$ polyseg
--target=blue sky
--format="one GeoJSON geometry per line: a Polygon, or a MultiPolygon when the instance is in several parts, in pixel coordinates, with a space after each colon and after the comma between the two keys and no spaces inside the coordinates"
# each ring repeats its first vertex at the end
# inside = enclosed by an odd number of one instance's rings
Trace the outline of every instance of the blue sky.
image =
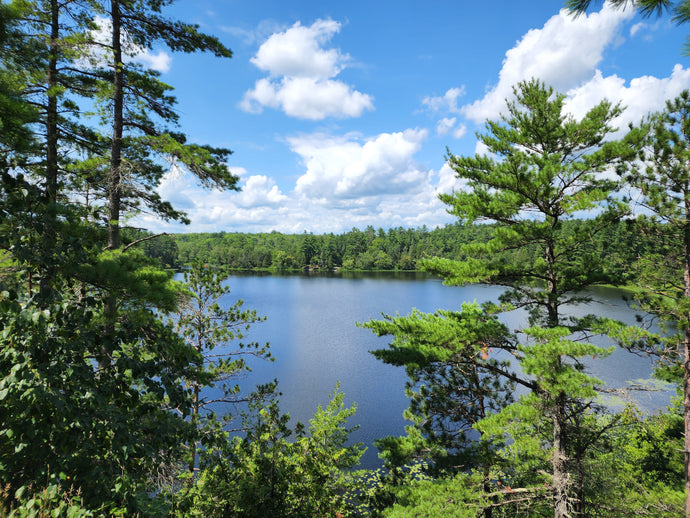
{"type": "Polygon", "coordinates": [[[567,107],[577,118],[604,97],[628,107],[616,123],[622,128],[663,107],[665,100],[690,87],[690,59],[682,56],[682,48],[690,28],[673,26],[668,17],[641,19],[631,11],[619,11],[600,5],[585,16],[574,18],[561,10],[560,0],[469,2],[434,0],[425,3],[404,1],[295,1],[178,0],[165,14],[199,25],[233,50],[233,59],[219,59],[205,54],[172,54],[164,49],[151,50],[138,58],[162,72],[162,79],[175,88],[181,125],[191,141],[233,149],[228,165],[241,179],[242,192],[222,192],[202,189],[183,171],[173,168],[159,187],[161,194],[192,218],[189,226],[160,222],[144,213],[132,222],[154,231],[189,232],[343,232],[355,227],[433,227],[454,221],[436,195],[461,187],[444,161],[446,146],[455,154],[471,155],[482,150],[474,133],[483,129],[483,120],[498,118],[514,83],[536,76],[567,95],[567,107]]]}

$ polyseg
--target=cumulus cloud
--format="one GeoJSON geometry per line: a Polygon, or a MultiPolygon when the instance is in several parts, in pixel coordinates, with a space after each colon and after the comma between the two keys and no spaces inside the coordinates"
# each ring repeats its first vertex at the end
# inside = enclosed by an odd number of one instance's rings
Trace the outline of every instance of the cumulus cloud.
{"type": "Polygon", "coordinates": [[[278,82],[267,79],[260,79],[255,85],[254,89],[245,94],[241,107],[246,111],[253,113],[261,113],[263,106],[282,109],[287,115],[298,118],[314,120],[320,120],[328,116],[341,117],[358,117],[366,106],[372,106],[369,96],[353,90],[347,85],[342,82],[328,79],[324,80],[307,77],[284,77],[278,82]]]}
{"type": "Polygon", "coordinates": [[[134,60],[143,63],[148,68],[164,73],[169,72],[172,60],[170,55],[163,51],[160,51],[153,53],[147,49],[142,48],[131,58],[134,60]]]}
{"type": "Polygon", "coordinates": [[[453,118],[444,118],[438,121],[436,127],[436,131],[438,135],[442,136],[448,134],[455,124],[457,120],[454,116],[453,118]]]}
{"type": "MultiPolygon", "coordinates": [[[[680,65],[675,66],[668,77],[643,76],[627,80],[617,75],[605,76],[598,68],[605,50],[619,42],[623,25],[633,17],[634,11],[613,9],[606,3],[600,12],[574,18],[564,11],[548,20],[542,28],[530,30],[507,52],[496,85],[482,98],[458,108],[455,103],[458,97],[451,89],[442,97],[428,98],[423,102],[426,106],[439,109],[444,108],[448,113],[459,114],[476,123],[489,119],[497,119],[500,114],[505,112],[505,99],[513,98],[512,87],[523,79],[537,78],[566,95],[566,108],[577,120],[595,105],[605,99],[623,106],[626,111],[613,123],[619,128],[625,129],[629,123],[636,123],[649,113],[663,109],[665,100],[676,96],[684,89],[690,88],[690,70],[680,65]]],[[[655,30],[654,26],[642,23],[632,25],[630,35],[638,35],[643,31],[655,30]]],[[[476,151],[481,154],[486,151],[479,146],[476,151]]]]}
{"type": "MultiPolygon", "coordinates": [[[[305,230],[320,233],[330,232],[341,233],[354,227],[363,228],[368,225],[386,228],[400,226],[408,227],[425,225],[432,227],[454,221],[438,198],[439,192],[449,192],[460,185],[451,169],[445,164],[439,171],[415,169],[415,187],[398,192],[386,192],[385,186],[367,196],[345,198],[334,193],[312,193],[307,190],[297,188],[284,195],[270,177],[242,173],[242,192],[207,190],[196,187],[190,175],[167,175],[159,189],[160,194],[186,211],[192,222],[190,227],[163,222],[148,214],[139,215],[134,224],[163,231],[215,232],[220,230],[250,232],[267,232],[273,230],[286,233],[300,233],[305,230]]],[[[407,168],[403,167],[400,174],[405,175],[407,168]]],[[[334,137],[331,142],[343,141],[334,137]]],[[[361,143],[353,143],[361,148],[361,143]]]]}
{"type": "Polygon", "coordinates": [[[296,192],[309,197],[322,198],[351,199],[361,197],[374,196],[381,193],[397,194],[416,190],[425,177],[425,173],[412,158],[421,148],[422,143],[427,136],[427,130],[409,129],[402,132],[384,133],[363,142],[353,137],[329,138],[322,135],[314,135],[287,139],[291,149],[301,157],[306,169],[305,174],[298,179],[295,188],[296,192]]]}
{"type": "MultiPolygon", "coordinates": [[[[264,175],[248,175],[243,168],[235,168],[232,172],[240,176],[240,192],[233,191],[207,190],[198,187],[190,174],[174,169],[167,173],[158,187],[158,191],[162,198],[172,202],[174,206],[185,211],[193,222],[195,232],[211,229],[220,229],[235,226],[241,229],[242,222],[269,225],[285,209],[284,205],[289,199],[279,189],[274,180],[264,175]]],[[[139,216],[144,221],[154,221],[153,216],[139,216]]],[[[161,228],[161,222],[157,221],[155,225],[161,228]]],[[[168,225],[174,228],[175,224],[168,225]]]]}
{"type": "Polygon", "coordinates": [[[350,59],[349,55],[343,54],[337,49],[327,49],[323,48],[340,29],[340,24],[332,20],[318,20],[309,27],[304,27],[298,22],[285,32],[275,34],[268,38],[261,46],[251,62],[260,69],[269,73],[273,76],[287,76],[316,78],[323,79],[333,77],[339,73],[350,59]]]}
{"type": "Polygon", "coordinates": [[[622,24],[633,17],[634,9],[618,10],[606,4],[600,12],[574,18],[564,10],[547,21],[543,28],[530,30],[513,48],[506,52],[498,82],[483,98],[464,106],[460,110],[464,116],[478,124],[487,119],[494,119],[504,110],[505,104],[504,100],[512,97],[512,87],[520,81],[532,78],[538,78],[560,91],[566,91],[577,87],[592,78],[597,66],[601,62],[604,50],[609,46],[617,42],[622,24]]]}
{"type": "Polygon", "coordinates": [[[446,164],[439,170],[426,169],[414,159],[429,133],[421,129],[408,129],[400,132],[384,133],[366,138],[357,134],[338,135],[314,134],[290,138],[285,141],[303,162],[304,172],[289,191],[281,190],[274,180],[266,175],[252,174],[242,168],[233,168],[232,172],[240,177],[241,192],[204,190],[196,186],[191,176],[178,170],[169,172],[159,188],[159,194],[187,212],[192,222],[190,227],[163,223],[148,215],[139,215],[137,223],[145,227],[171,231],[220,231],[266,232],[273,230],[288,233],[299,233],[304,231],[341,233],[355,227],[435,226],[450,223],[453,219],[438,198],[439,192],[449,192],[460,185],[453,172],[446,164]]]}
{"type": "Polygon", "coordinates": [[[253,113],[260,113],[264,107],[280,109],[290,116],[304,119],[321,120],[327,117],[358,117],[366,110],[373,110],[373,100],[371,96],[355,90],[350,86],[334,78],[352,61],[348,54],[344,54],[338,49],[325,47],[340,29],[340,23],[332,20],[318,20],[308,27],[303,26],[298,22],[286,31],[273,34],[261,46],[251,61],[256,67],[270,75],[257,81],[252,89],[246,92],[239,106],[244,110],[253,113]]]}
{"type": "Polygon", "coordinates": [[[684,68],[680,65],[675,65],[670,76],[666,78],[658,78],[651,76],[644,76],[632,79],[627,86],[625,80],[615,75],[604,77],[600,71],[596,72],[591,80],[579,87],[567,92],[566,109],[577,119],[581,118],[585,113],[595,105],[605,99],[615,102],[620,102],[625,109],[624,113],[615,121],[618,128],[625,128],[630,123],[637,123],[650,112],[662,110],[665,105],[665,100],[675,97],[683,90],[690,86],[690,69],[684,68]]]}
{"type": "Polygon", "coordinates": [[[465,95],[465,86],[460,87],[451,88],[442,96],[428,96],[423,99],[422,103],[425,107],[433,112],[444,111],[452,113],[460,113],[458,106],[458,99],[465,95]]]}
{"type": "Polygon", "coordinates": [[[446,135],[451,134],[453,138],[458,139],[462,138],[466,134],[467,130],[466,126],[462,124],[456,127],[457,118],[453,117],[451,118],[443,118],[437,122],[436,127],[436,131],[437,135],[442,136],[446,135]]]}
{"type": "Polygon", "coordinates": [[[459,139],[463,137],[467,133],[467,129],[465,125],[461,125],[454,129],[454,130],[452,134],[455,139],[459,139]]]}
{"type": "Polygon", "coordinates": [[[283,195],[276,184],[274,180],[264,175],[252,175],[247,178],[242,187],[242,189],[237,198],[236,202],[238,206],[246,208],[253,207],[276,207],[288,200],[287,196],[283,195]]]}

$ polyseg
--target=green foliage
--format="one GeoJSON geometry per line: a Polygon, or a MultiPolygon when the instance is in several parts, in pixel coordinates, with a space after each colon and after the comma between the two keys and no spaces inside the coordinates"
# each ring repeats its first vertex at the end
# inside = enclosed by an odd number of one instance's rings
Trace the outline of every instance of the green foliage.
{"type": "MultiPolygon", "coordinates": [[[[683,388],[685,423],[685,452],[690,449],[690,366],[690,268],[690,171],[687,164],[690,157],[690,140],[688,136],[690,108],[690,92],[686,90],[675,99],[667,101],[665,110],[651,117],[647,123],[650,130],[646,145],[640,154],[642,166],[631,168],[625,176],[626,180],[642,193],[641,203],[649,216],[640,218],[641,228],[653,237],[657,246],[656,253],[644,257],[636,263],[642,289],[637,296],[638,306],[662,321],[662,335],[647,345],[660,359],[658,366],[663,378],[676,380],[683,388]]],[[[686,514],[690,512],[690,457],[685,457],[685,478],[686,514]]]]}
{"type": "MultiPolygon", "coordinates": [[[[609,122],[620,113],[620,108],[605,101],[594,107],[579,122],[564,113],[564,96],[536,81],[522,82],[514,88],[516,101],[508,103],[508,113],[499,120],[486,122],[487,134],[478,136],[488,149],[488,155],[471,157],[448,156],[449,164],[467,184],[466,190],[440,196],[462,223],[488,219],[497,223],[489,242],[465,247],[471,260],[459,263],[440,259],[425,262],[426,267],[443,275],[447,283],[486,282],[505,286],[509,289],[499,298],[505,309],[527,308],[531,327],[523,330],[524,338],[515,355],[528,378],[521,381],[533,393],[503,411],[503,417],[491,417],[488,423],[532,417],[531,425],[539,427],[539,413],[551,424],[552,465],[551,469],[555,516],[565,516],[571,504],[573,487],[583,483],[570,479],[569,444],[581,431],[569,427],[572,422],[578,423],[590,400],[596,395],[597,380],[586,375],[581,358],[591,356],[600,357],[610,352],[586,342],[577,334],[598,328],[596,316],[578,319],[563,316],[563,306],[588,302],[576,292],[596,282],[616,283],[621,281],[614,266],[608,266],[608,256],[597,257],[586,251],[591,238],[626,214],[627,208],[613,197],[619,185],[604,173],[614,167],[621,167],[634,158],[643,136],[640,130],[630,131],[623,141],[606,140],[613,130],[609,122]],[[563,223],[582,211],[590,211],[591,217],[566,230],[563,223]]],[[[519,450],[523,435],[517,435],[510,449],[519,450]]],[[[524,446],[526,455],[533,456],[535,444],[524,446]]],[[[500,432],[500,427],[486,426],[485,433],[500,432]]]]}
{"type": "Polygon", "coordinates": [[[508,372],[508,363],[492,357],[495,349],[507,347],[510,337],[507,328],[494,317],[487,315],[477,304],[463,304],[461,312],[439,310],[432,315],[415,311],[409,316],[386,317],[385,321],[370,321],[363,325],[380,336],[387,335],[394,336],[389,348],[372,351],[376,357],[389,364],[405,367],[409,378],[406,391],[411,403],[404,416],[414,424],[407,428],[407,437],[380,439],[376,443],[389,467],[398,467],[424,461],[431,472],[456,472],[480,466],[485,462],[493,445],[478,437],[473,427],[489,414],[499,411],[512,400],[514,385],[510,380],[502,379],[500,373],[508,372]]]}
{"type": "MultiPolygon", "coordinates": [[[[195,260],[218,268],[296,270],[306,266],[302,248],[307,239],[317,244],[311,257],[312,266],[329,269],[338,268],[349,270],[415,270],[423,259],[434,256],[455,260],[468,260],[466,244],[487,242],[496,225],[486,223],[476,224],[454,224],[428,231],[424,228],[413,229],[393,228],[387,230],[379,229],[375,237],[356,229],[342,234],[307,235],[301,234],[287,235],[276,232],[255,234],[231,233],[180,234],[175,236],[176,250],[171,252],[166,262],[180,267],[189,266],[195,260]]],[[[648,249],[649,237],[639,231],[635,220],[625,220],[601,229],[580,243],[577,254],[585,260],[598,260],[603,257],[609,258],[602,266],[606,278],[628,282],[633,280],[630,264],[648,249]]],[[[506,251],[497,253],[505,262],[514,261],[529,264],[537,260],[536,247],[517,254],[506,251]]],[[[568,235],[577,234],[582,236],[588,227],[585,221],[577,219],[562,221],[563,234],[568,235]]],[[[161,256],[152,251],[151,256],[161,256]]]]}
{"type": "MultiPolygon", "coordinates": [[[[651,117],[648,123],[650,130],[648,141],[640,154],[644,166],[630,169],[625,176],[626,181],[641,191],[643,196],[640,202],[648,213],[637,220],[641,231],[648,235],[654,248],[637,260],[634,265],[642,289],[637,295],[637,300],[642,309],[658,316],[681,332],[690,327],[688,319],[688,287],[681,280],[688,265],[686,249],[690,241],[686,229],[690,214],[687,207],[690,200],[690,173],[686,165],[690,155],[690,146],[688,139],[690,104],[690,92],[684,91],[677,98],[667,102],[666,110],[651,117]]],[[[677,332],[666,329],[668,338],[667,350],[672,353],[681,338],[677,332]]]]}
{"type": "MultiPolygon", "coordinates": [[[[526,486],[519,491],[533,492],[548,483],[555,517],[568,517],[573,502],[581,502],[585,476],[575,478],[571,471],[596,443],[596,439],[577,448],[577,437],[598,435],[587,420],[599,381],[585,374],[583,358],[604,356],[610,351],[587,342],[588,335],[615,326],[594,316],[576,319],[564,315],[564,305],[583,304],[590,300],[577,292],[597,282],[622,283],[619,266],[606,255],[593,254],[593,237],[618,222],[628,209],[613,196],[620,186],[605,173],[633,159],[644,135],[641,130],[630,131],[623,142],[606,139],[613,130],[609,122],[621,113],[620,107],[602,101],[578,121],[564,112],[564,97],[537,81],[526,81],[514,87],[515,100],[507,104],[507,114],[486,124],[487,134],[477,135],[488,150],[487,154],[461,158],[448,153],[448,162],[465,185],[464,189],[439,196],[464,225],[488,220],[489,239],[465,244],[463,260],[439,258],[421,260],[424,268],[443,277],[446,284],[489,283],[507,287],[498,306],[464,306],[460,313],[438,311],[433,315],[418,314],[366,324],[377,333],[395,336],[388,350],[375,352],[380,359],[405,366],[413,384],[421,382],[408,415],[419,414],[415,432],[406,441],[384,444],[400,458],[417,448],[433,449],[419,437],[426,435],[436,447],[442,445],[452,405],[472,410],[463,419],[482,435],[475,467],[482,468],[485,492],[492,473],[503,472],[508,481],[526,486]],[[517,308],[528,310],[529,326],[513,336],[486,312],[517,308]],[[439,426],[443,433],[433,437],[426,429],[436,408],[444,408],[446,421],[439,426]],[[518,383],[529,392],[514,403],[501,391],[513,388],[505,382],[518,383]],[[449,394],[460,385],[468,392],[458,402],[450,398],[438,407],[438,394],[449,394]],[[444,359],[457,354],[452,371],[445,370],[447,365],[426,363],[429,358],[444,359]],[[488,447],[493,441],[507,443],[501,452],[488,447]],[[511,372],[507,359],[518,361],[520,372],[511,372]],[[574,219],[585,210],[591,213],[587,220],[574,219]],[[417,369],[430,367],[422,378],[416,377],[417,369]],[[482,403],[474,408],[466,400],[482,403]]],[[[461,441],[454,447],[464,449],[461,441]]]]}
{"type": "MultiPolygon", "coordinates": [[[[136,128],[123,147],[132,170],[115,192],[106,187],[109,174],[109,140],[101,136],[81,110],[104,100],[118,104],[115,83],[121,68],[87,67],[96,16],[103,14],[104,5],[86,0],[71,2],[7,1],[0,6],[0,43],[3,59],[0,68],[0,106],[4,126],[0,142],[0,250],[12,273],[2,283],[0,322],[0,486],[7,489],[9,508],[59,505],[52,486],[66,492],[72,485],[87,509],[99,509],[104,514],[160,516],[168,512],[156,478],[183,460],[183,446],[193,438],[191,424],[185,419],[193,405],[184,377],[202,360],[161,318],[175,308],[181,292],[177,283],[141,252],[108,241],[104,224],[117,227],[118,216],[103,218],[104,197],[124,201],[124,209],[147,206],[164,215],[179,216],[170,205],[158,198],[154,187],[166,169],[160,159],[163,153],[201,177],[201,181],[232,189],[237,179],[223,166],[228,151],[186,144],[183,136],[163,129],[166,123],[176,124],[169,88],[157,79],[157,75],[133,66],[128,71],[130,128],[136,128]]],[[[170,2],[123,2],[130,18],[129,35],[145,47],[160,38],[179,50],[205,49],[227,56],[230,52],[189,25],[167,22],[155,13],[170,2]]]]}
{"type": "Polygon", "coordinates": [[[129,311],[127,321],[117,330],[118,348],[112,351],[112,360],[107,370],[94,369],[94,360],[101,352],[99,305],[93,297],[67,299],[49,306],[37,307],[31,299],[20,299],[6,291],[2,297],[2,345],[0,357],[0,415],[3,423],[0,432],[0,484],[9,484],[13,491],[49,479],[51,473],[65,473],[89,505],[113,504],[135,510],[147,505],[150,475],[173,454],[187,434],[187,423],[165,408],[174,407],[185,413],[189,405],[186,392],[179,385],[180,373],[194,357],[178,343],[171,331],[145,310],[129,311]]]}
{"type": "Polygon", "coordinates": [[[0,67],[0,161],[4,164],[11,155],[16,155],[27,151],[33,143],[34,138],[29,128],[29,124],[36,122],[38,118],[38,112],[22,96],[26,83],[20,70],[13,65],[19,65],[23,55],[28,49],[23,45],[23,41],[18,30],[19,22],[22,12],[20,6],[12,4],[2,3],[0,7],[0,52],[3,57],[0,67]]]}
{"type": "MultiPolygon", "coordinates": [[[[21,494],[18,499],[19,503],[16,507],[6,508],[0,507],[0,518],[51,518],[55,517],[76,518],[84,518],[96,516],[93,512],[83,507],[84,503],[78,492],[71,488],[65,491],[58,482],[49,485],[41,491],[35,494],[21,494]]],[[[0,491],[0,498],[4,503],[12,500],[6,492],[0,491]]]]}
{"type": "Polygon", "coordinates": [[[250,412],[245,418],[246,437],[236,437],[224,450],[204,455],[203,467],[196,484],[187,491],[179,505],[179,516],[229,517],[270,516],[292,517],[344,515],[353,509],[352,501],[354,478],[345,471],[357,465],[364,450],[360,444],[346,446],[351,429],[345,427],[346,420],[355,413],[354,407],[344,408],[342,393],[336,391],[325,409],[319,407],[311,421],[307,434],[300,424],[295,429],[295,440],[287,440],[293,432],[288,426],[289,416],[280,413],[275,399],[263,404],[250,403],[250,412]]]}
{"type": "Polygon", "coordinates": [[[618,415],[597,417],[601,438],[594,455],[589,455],[582,463],[589,477],[583,495],[592,516],[613,517],[642,516],[657,516],[672,517],[682,515],[684,502],[683,481],[682,435],[683,431],[682,416],[675,410],[659,415],[641,416],[629,408],[618,415]]]}
{"type": "Polygon", "coordinates": [[[201,443],[208,449],[213,449],[217,443],[226,440],[220,431],[234,417],[229,413],[224,413],[219,418],[213,410],[217,405],[223,405],[224,410],[231,404],[246,402],[257,395],[243,394],[237,381],[243,373],[252,369],[245,359],[251,357],[272,361],[268,343],[243,342],[245,334],[254,323],[263,321],[254,310],[244,310],[242,299],[224,309],[220,304],[230,292],[230,287],[224,284],[227,276],[195,262],[184,275],[187,292],[174,319],[175,330],[182,336],[189,347],[198,353],[197,362],[184,379],[185,383],[192,390],[192,422],[198,436],[190,447],[189,471],[194,471],[198,451],[201,443]],[[213,396],[203,395],[201,390],[211,388],[215,391],[213,396]]]}
{"type": "Polygon", "coordinates": [[[391,518],[419,518],[431,516],[441,518],[474,518],[479,515],[483,507],[481,493],[481,480],[463,475],[458,475],[454,478],[448,479],[426,479],[416,480],[402,486],[396,492],[397,503],[381,514],[382,517],[391,518]]]}

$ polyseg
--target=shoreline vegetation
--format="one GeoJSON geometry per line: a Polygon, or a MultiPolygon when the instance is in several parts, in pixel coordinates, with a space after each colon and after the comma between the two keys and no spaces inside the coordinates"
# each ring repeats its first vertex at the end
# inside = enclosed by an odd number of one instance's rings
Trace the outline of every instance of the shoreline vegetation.
{"type": "MultiPolygon", "coordinates": [[[[465,245],[487,243],[496,227],[492,224],[463,224],[456,223],[432,229],[426,227],[378,229],[369,226],[362,230],[356,228],[341,234],[328,233],[322,234],[303,233],[299,234],[222,232],[169,234],[135,244],[149,257],[159,260],[163,267],[177,269],[190,265],[195,261],[228,271],[272,271],[289,272],[312,271],[390,271],[421,272],[421,261],[426,258],[435,257],[457,260],[467,260],[465,245]]],[[[593,237],[580,252],[614,256],[613,263],[632,280],[633,266],[638,259],[653,250],[654,242],[644,234],[636,220],[623,220],[593,237]]],[[[132,243],[149,235],[142,230],[126,229],[123,233],[123,243],[132,243]]],[[[573,233],[586,224],[586,220],[573,219],[562,222],[565,233],[573,233]]],[[[535,260],[536,247],[528,259],[535,260]]],[[[501,252],[506,259],[510,259],[509,252],[501,252]]],[[[523,253],[520,260],[527,259],[523,253]]]]}

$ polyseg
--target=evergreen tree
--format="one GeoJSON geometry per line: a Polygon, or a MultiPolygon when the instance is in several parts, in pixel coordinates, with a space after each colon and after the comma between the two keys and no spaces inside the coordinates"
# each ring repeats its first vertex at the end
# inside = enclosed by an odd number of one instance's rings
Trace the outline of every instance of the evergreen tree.
{"type": "MultiPolygon", "coordinates": [[[[521,452],[529,457],[545,447],[551,450],[549,477],[545,480],[552,488],[554,517],[572,516],[572,503],[576,498],[570,453],[578,415],[589,408],[587,401],[595,397],[599,382],[584,372],[583,358],[604,355],[607,351],[586,341],[587,334],[611,324],[591,316],[583,319],[568,318],[562,307],[589,301],[577,292],[596,282],[617,282],[603,257],[585,252],[592,237],[618,220],[628,209],[612,197],[618,186],[606,173],[612,168],[634,157],[640,136],[638,131],[629,133],[624,142],[606,140],[613,130],[609,122],[622,111],[619,107],[603,101],[578,121],[564,112],[564,96],[536,81],[527,81],[514,87],[515,101],[509,102],[507,114],[498,121],[486,122],[487,134],[478,135],[490,154],[472,157],[447,156],[449,164],[466,184],[465,189],[440,196],[462,223],[494,221],[491,240],[466,246],[467,261],[436,258],[423,261],[425,269],[441,275],[448,285],[483,282],[507,287],[498,309],[527,309],[530,327],[521,330],[520,343],[498,341],[493,349],[500,355],[503,350],[518,361],[523,375],[515,376],[497,364],[489,369],[527,388],[529,393],[500,412],[481,420],[476,427],[485,434],[502,436],[513,424],[522,427],[521,433],[513,433],[511,446],[505,452],[521,452]],[[581,227],[564,233],[563,224],[583,211],[596,211],[581,227]],[[533,430],[550,430],[548,437],[535,435],[533,430]]],[[[470,351],[481,360],[483,337],[479,336],[470,351]]],[[[487,368],[485,361],[476,366],[487,368]]]]}
{"type": "Polygon", "coordinates": [[[128,203],[136,208],[142,202],[164,217],[185,220],[183,215],[161,200],[151,188],[159,181],[166,169],[156,158],[161,155],[167,157],[196,176],[206,186],[213,186],[225,189],[237,189],[238,178],[230,173],[225,164],[229,150],[186,143],[186,136],[165,125],[176,125],[178,117],[173,108],[175,100],[169,93],[170,87],[158,79],[159,74],[151,70],[144,70],[126,57],[142,48],[150,49],[154,43],[161,43],[176,51],[190,52],[208,51],[219,57],[231,57],[232,53],[215,38],[199,32],[197,26],[164,18],[161,14],[163,8],[171,4],[173,0],[113,0],[106,9],[110,26],[110,34],[108,68],[100,71],[104,82],[107,120],[112,130],[107,168],[108,224],[108,248],[119,249],[119,224],[121,213],[128,203]]]}
{"type": "Polygon", "coordinates": [[[690,169],[687,164],[690,159],[690,91],[684,91],[676,98],[667,102],[665,110],[651,118],[649,138],[641,154],[643,167],[633,169],[626,177],[627,181],[643,195],[637,200],[644,208],[646,214],[638,219],[642,230],[653,242],[653,252],[647,254],[638,261],[639,285],[646,290],[637,297],[642,309],[672,324],[654,352],[661,357],[661,366],[665,368],[667,375],[683,389],[685,438],[684,449],[686,506],[686,516],[690,516],[690,169]]]}
{"type": "Polygon", "coordinates": [[[27,101],[24,95],[26,87],[26,80],[21,72],[26,57],[30,52],[22,37],[20,29],[20,21],[22,12],[16,5],[3,3],[0,7],[0,51],[3,57],[0,67],[0,166],[4,170],[13,160],[17,160],[17,156],[29,150],[34,138],[29,126],[38,120],[38,113],[27,101]]]}
{"type": "MultiPolygon", "coordinates": [[[[509,330],[494,317],[487,316],[479,306],[467,304],[459,312],[439,311],[432,315],[416,311],[408,316],[386,317],[387,321],[371,321],[365,325],[379,335],[393,335],[394,339],[389,348],[372,351],[375,356],[387,363],[405,367],[409,378],[406,390],[411,403],[404,416],[414,424],[407,427],[407,437],[389,437],[377,440],[376,444],[389,469],[407,468],[422,462],[426,472],[438,477],[450,477],[475,470],[481,473],[482,489],[487,492],[491,491],[490,482],[495,476],[497,461],[496,448],[501,445],[491,438],[478,434],[474,427],[483,419],[501,410],[513,400],[512,393],[515,385],[507,362],[489,357],[494,348],[508,348],[509,330]]],[[[491,509],[487,508],[484,515],[491,517],[491,509]]]]}
{"type": "MultiPolygon", "coordinates": [[[[178,218],[182,215],[150,192],[164,170],[159,155],[173,156],[210,184],[233,189],[237,181],[222,162],[228,151],[185,144],[183,136],[148,125],[149,117],[175,122],[167,87],[146,72],[118,61],[111,70],[88,65],[98,16],[104,13],[102,4],[90,0],[42,1],[2,3],[2,29],[0,45],[5,47],[0,74],[0,108],[10,115],[2,120],[13,132],[3,133],[0,223],[0,249],[7,252],[20,273],[18,282],[4,287],[0,297],[0,418],[0,485],[14,497],[55,484],[77,487],[89,508],[101,508],[105,514],[166,515],[162,495],[152,482],[163,467],[181,462],[183,445],[193,439],[190,423],[184,419],[192,410],[192,400],[183,380],[201,360],[161,319],[174,309],[181,291],[177,283],[131,246],[119,246],[119,218],[104,222],[83,210],[80,188],[87,186],[124,198],[130,207],[147,204],[164,215],[178,218]],[[110,143],[90,127],[80,111],[83,100],[110,99],[116,105],[115,77],[123,71],[122,95],[137,102],[122,120],[125,162],[135,166],[130,177],[147,183],[148,189],[109,189],[97,184],[108,178],[106,165],[111,161],[110,143]],[[111,250],[105,250],[109,225],[114,232],[111,250]]],[[[163,21],[156,10],[170,2],[112,2],[120,6],[123,22],[139,46],[162,36],[176,50],[212,47],[222,48],[213,38],[200,35],[193,26],[163,21]]],[[[103,128],[118,117],[104,119],[103,128]]]]}
{"type": "Polygon", "coordinates": [[[192,422],[199,436],[190,447],[189,471],[194,472],[198,453],[201,445],[208,449],[216,445],[218,438],[217,432],[230,422],[232,414],[227,412],[228,406],[247,402],[251,396],[247,391],[242,395],[237,381],[245,372],[251,370],[245,359],[250,356],[272,360],[268,345],[255,342],[243,343],[244,334],[253,323],[262,321],[255,311],[242,309],[243,301],[239,300],[225,309],[221,307],[230,291],[230,287],[222,284],[228,277],[217,273],[197,262],[185,274],[185,285],[188,291],[187,296],[180,306],[175,322],[176,329],[198,354],[197,372],[185,381],[193,393],[192,410],[192,422]],[[210,396],[201,394],[203,388],[213,388],[216,395],[210,396]],[[224,412],[219,418],[214,410],[221,403],[224,412]]]}

